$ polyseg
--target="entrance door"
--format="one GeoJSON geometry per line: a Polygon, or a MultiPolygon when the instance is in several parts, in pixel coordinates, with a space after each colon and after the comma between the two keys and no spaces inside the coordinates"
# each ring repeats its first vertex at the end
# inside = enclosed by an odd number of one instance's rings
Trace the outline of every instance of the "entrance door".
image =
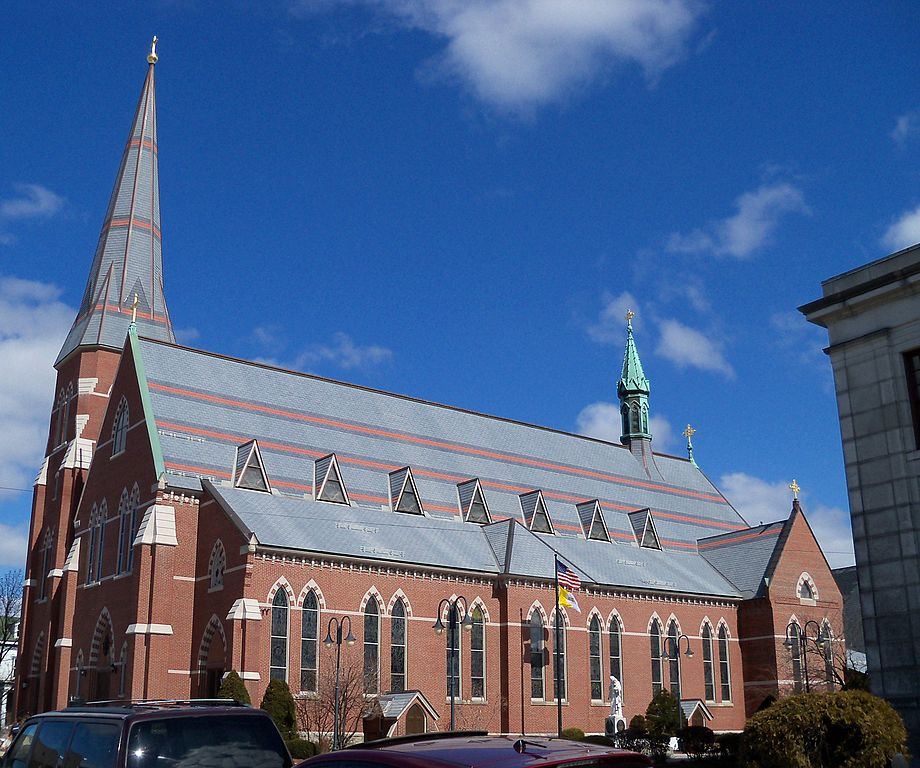
{"type": "Polygon", "coordinates": [[[206,669],[206,675],[205,698],[217,698],[222,681],[224,671],[222,667],[216,667],[206,669]]]}
{"type": "Polygon", "coordinates": [[[414,704],[408,711],[406,715],[406,735],[422,734],[426,732],[424,711],[419,704],[414,704]]]}

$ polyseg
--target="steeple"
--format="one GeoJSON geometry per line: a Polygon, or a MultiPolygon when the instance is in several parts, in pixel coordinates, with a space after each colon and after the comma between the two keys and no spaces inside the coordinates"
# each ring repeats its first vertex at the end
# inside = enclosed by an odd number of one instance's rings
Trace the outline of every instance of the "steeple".
{"type": "Polygon", "coordinates": [[[635,315],[631,310],[626,312],[627,328],[627,338],[621,377],[616,388],[621,406],[622,428],[621,442],[629,446],[634,439],[650,441],[648,397],[650,390],[650,384],[644,373],[633,336],[632,319],[635,315]]]}
{"type": "Polygon", "coordinates": [[[154,72],[157,60],[155,36],[148,57],[148,68],[129,136],[121,160],[79,311],[56,361],[56,367],[79,347],[106,347],[118,350],[122,348],[134,310],[138,334],[171,342],[175,340],[166,305],[163,287],[157,157],[157,135],[154,72]],[[131,307],[137,294],[137,306],[131,307]]]}

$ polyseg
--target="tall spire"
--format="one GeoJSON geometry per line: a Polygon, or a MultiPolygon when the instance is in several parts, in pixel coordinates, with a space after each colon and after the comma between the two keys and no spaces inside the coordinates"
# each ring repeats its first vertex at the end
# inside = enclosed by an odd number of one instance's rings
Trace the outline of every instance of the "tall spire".
{"type": "Polygon", "coordinates": [[[635,315],[631,310],[626,312],[627,328],[627,338],[621,377],[616,388],[621,405],[622,425],[623,433],[620,440],[625,444],[630,444],[633,439],[652,440],[648,422],[649,418],[648,397],[650,390],[650,384],[644,373],[633,336],[632,319],[635,315]]]}
{"type": "Polygon", "coordinates": [[[157,135],[154,72],[157,60],[155,36],[148,57],[148,68],[128,140],[125,146],[79,311],[55,363],[59,364],[77,348],[100,346],[121,350],[134,310],[139,335],[175,342],[166,304],[163,287],[157,153],[157,135]],[[136,293],[137,305],[131,308],[136,293]]]}

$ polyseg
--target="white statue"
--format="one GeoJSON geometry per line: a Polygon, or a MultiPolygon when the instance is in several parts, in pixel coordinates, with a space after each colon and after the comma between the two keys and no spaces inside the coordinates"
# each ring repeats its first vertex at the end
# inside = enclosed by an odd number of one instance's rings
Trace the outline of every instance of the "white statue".
{"type": "Polygon", "coordinates": [[[622,687],[620,681],[614,676],[610,675],[609,697],[611,705],[609,715],[605,721],[605,733],[608,737],[612,737],[626,728],[626,723],[622,706],[622,687]]]}

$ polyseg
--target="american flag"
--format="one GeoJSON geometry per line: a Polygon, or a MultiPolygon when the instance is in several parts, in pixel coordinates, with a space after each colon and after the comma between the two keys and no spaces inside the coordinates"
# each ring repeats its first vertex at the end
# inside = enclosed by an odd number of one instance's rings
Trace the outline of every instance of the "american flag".
{"type": "Polygon", "coordinates": [[[581,586],[581,582],[579,577],[573,570],[569,569],[563,564],[557,560],[556,563],[556,572],[559,585],[569,591],[579,590],[581,586]]]}

